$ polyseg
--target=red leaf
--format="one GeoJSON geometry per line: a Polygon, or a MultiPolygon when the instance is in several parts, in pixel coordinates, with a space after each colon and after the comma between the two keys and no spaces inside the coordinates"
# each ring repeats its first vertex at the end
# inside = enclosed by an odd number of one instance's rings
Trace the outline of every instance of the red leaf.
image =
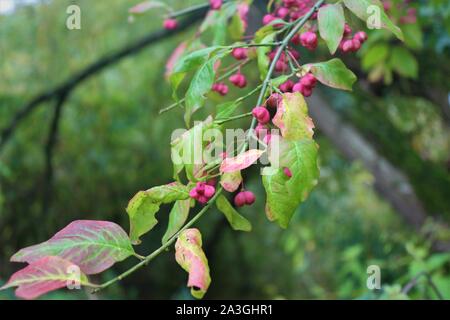
{"type": "Polygon", "coordinates": [[[15,292],[18,297],[26,299],[33,299],[51,291],[72,285],[90,285],[85,275],[79,271],[79,267],[67,260],[53,256],[47,256],[32,263],[26,267],[13,274],[9,280],[0,290],[6,289],[12,287],[18,287],[15,292]]]}
{"type": "Polygon", "coordinates": [[[220,172],[232,172],[244,169],[250,166],[259,159],[259,157],[265,152],[257,149],[252,149],[240,154],[233,158],[226,158],[222,163],[220,167],[220,172]]]}

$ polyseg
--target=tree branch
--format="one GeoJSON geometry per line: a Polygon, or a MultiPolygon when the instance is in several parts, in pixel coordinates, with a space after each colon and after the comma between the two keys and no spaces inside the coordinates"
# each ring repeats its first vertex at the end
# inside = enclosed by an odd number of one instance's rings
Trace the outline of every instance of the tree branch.
{"type": "Polygon", "coordinates": [[[111,54],[104,56],[74,75],[64,82],[54,88],[39,94],[28,103],[16,112],[11,121],[6,127],[1,130],[0,135],[0,152],[9,140],[20,123],[29,116],[37,107],[43,103],[60,97],[65,94],[69,95],[71,91],[84,81],[126,57],[137,53],[149,46],[180,33],[197,22],[204,16],[207,11],[207,7],[201,7],[186,19],[182,21],[177,29],[173,30],[158,30],[141,39],[129,44],[123,48],[111,54]]]}

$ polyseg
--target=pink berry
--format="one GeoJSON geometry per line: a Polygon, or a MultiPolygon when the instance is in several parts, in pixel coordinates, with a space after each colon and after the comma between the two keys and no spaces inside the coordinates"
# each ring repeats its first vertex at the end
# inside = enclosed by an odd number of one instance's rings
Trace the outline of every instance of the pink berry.
{"type": "Polygon", "coordinates": [[[277,19],[272,15],[270,14],[266,14],[263,18],[263,25],[267,25],[271,23],[273,21],[277,19]]]}
{"type": "Polygon", "coordinates": [[[359,43],[364,43],[368,38],[367,33],[363,31],[361,31],[357,32],[354,36],[354,40],[355,39],[359,41],[361,42],[359,43]]]}
{"type": "Polygon", "coordinates": [[[280,102],[281,104],[282,96],[278,93],[273,93],[267,100],[266,105],[267,107],[272,108],[277,108],[279,104],[280,102]]]}
{"type": "Polygon", "coordinates": [[[299,45],[301,44],[300,35],[298,34],[296,34],[292,37],[291,42],[295,45],[299,45]]]}
{"type": "Polygon", "coordinates": [[[285,167],[283,170],[283,173],[289,178],[293,177],[292,176],[292,173],[289,168],[285,167]]]}
{"type": "Polygon", "coordinates": [[[220,9],[222,5],[222,0],[210,0],[209,3],[210,1],[210,6],[211,10],[220,10],[220,9]]]}
{"type": "Polygon", "coordinates": [[[266,126],[260,123],[258,123],[258,124],[255,128],[255,133],[258,138],[260,138],[264,137],[267,133],[267,131],[268,131],[266,126]]]}
{"type": "Polygon", "coordinates": [[[208,198],[211,198],[215,193],[215,188],[213,186],[206,184],[204,188],[205,188],[204,191],[204,196],[208,198]]]}
{"type": "Polygon", "coordinates": [[[196,199],[198,196],[197,190],[194,186],[194,188],[190,190],[189,195],[190,197],[196,199]]]}
{"type": "Polygon", "coordinates": [[[177,28],[178,27],[178,23],[176,19],[172,19],[171,18],[164,20],[164,21],[163,25],[164,29],[169,30],[173,30],[177,28]]]}
{"type": "Polygon", "coordinates": [[[345,53],[349,53],[347,52],[353,51],[353,41],[351,40],[345,40],[342,45],[342,51],[345,53]]]}
{"type": "Polygon", "coordinates": [[[235,74],[231,76],[230,77],[229,79],[232,84],[240,88],[244,88],[247,84],[247,83],[246,79],[244,75],[238,72],[238,73],[235,74]]]}
{"type": "Polygon", "coordinates": [[[308,31],[302,34],[301,34],[300,38],[301,44],[305,47],[310,50],[314,50],[317,46],[318,44],[318,40],[317,36],[314,32],[308,31]]]}
{"type": "Polygon", "coordinates": [[[199,197],[198,195],[197,201],[203,204],[207,203],[209,200],[209,198],[205,197],[207,196],[201,195],[199,197]]]}
{"type": "Polygon", "coordinates": [[[353,50],[351,50],[355,52],[358,51],[361,47],[361,42],[358,40],[354,38],[355,39],[351,40],[353,45],[353,50]]]}
{"type": "Polygon", "coordinates": [[[294,85],[294,82],[291,80],[287,80],[287,81],[280,85],[279,87],[280,91],[285,92],[291,92],[294,85]]]}
{"type": "Polygon", "coordinates": [[[243,191],[245,192],[241,192],[244,194],[245,202],[247,205],[251,205],[255,202],[256,198],[254,194],[252,193],[254,192],[248,191],[243,191]]]}
{"type": "Polygon", "coordinates": [[[288,69],[288,65],[283,61],[282,60],[278,60],[275,65],[275,71],[278,72],[284,72],[288,69]]]}
{"type": "Polygon", "coordinates": [[[264,144],[269,145],[271,141],[272,137],[272,135],[268,133],[268,134],[265,135],[262,141],[263,141],[264,144]]]}
{"type": "Polygon", "coordinates": [[[309,73],[305,75],[300,81],[301,84],[306,87],[310,87],[311,88],[315,86],[317,81],[313,74],[309,73]]]}
{"type": "Polygon", "coordinates": [[[263,124],[267,124],[270,120],[270,115],[268,111],[265,107],[257,106],[259,107],[255,107],[252,111],[253,116],[257,119],[259,123],[263,124]]]}
{"type": "Polygon", "coordinates": [[[349,35],[353,32],[352,31],[351,27],[347,24],[345,24],[344,29],[344,36],[348,36],[349,35]]]}
{"type": "Polygon", "coordinates": [[[277,12],[277,16],[281,18],[282,19],[286,18],[286,17],[289,13],[289,9],[285,7],[280,7],[277,12]]]}
{"type": "Polygon", "coordinates": [[[231,53],[233,57],[237,60],[243,60],[247,58],[248,57],[248,53],[246,48],[234,48],[231,53]]]}
{"type": "Polygon", "coordinates": [[[235,207],[241,207],[245,205],[246,203],[246,198],[244,192],[240,192],[235,196],[234,200],[234,204],[237,206],[235,207]]]}
{"type": "Polygon", "coordinates": [[[299,82],[295,84],[292,89],[292,92],[298,92],[302,93],[304,89],[304,85],[300,82],[299,82]]]}

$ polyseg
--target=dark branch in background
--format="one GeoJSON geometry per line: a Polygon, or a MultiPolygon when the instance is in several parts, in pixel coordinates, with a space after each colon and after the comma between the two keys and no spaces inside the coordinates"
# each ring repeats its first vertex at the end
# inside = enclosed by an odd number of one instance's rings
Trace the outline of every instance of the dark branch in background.
{"type": "Polygon", "coordinates": [[[420,272],[408,283],[406,284],[402,290],[403,295],[404,294],[408,294],[410,290],[411,290],[420,282],[418,282],[421,277],[425,277],[428,285],[431,287],[437,296],[439,300],[444,300],[444,298],[442,294],[437,287],[433,281],[429,273],[425,272],[420,272]]]}
{"type": "Polygon", "coordinates": [[[53,117],[50,128],[45,148],[46,164],[44,176],[43,200],[42,211],[46,212],[50,205],[51,199],[52,190],[53,182],[53,152],[55,147],[57,143],[59,128],[60,120],[62,116],[62,112],[64,103],[68,97],[70,91],[68,91],[61,94],[58,98],[56,102],[53,117]]]}
{"type": "Polygon", "coordinates": [[[38,106],[47,101],[58,99],[62,96],[68,94],[84,81],[108,67],[118,62],[125,57],[138,53],[143,49],[158,42],[169,38],[187,29],[201,19],[207,13],[207,8],[202,7],[180,23],[178,28],[174,30],[159,30],[111,54],[102,57],[61,84],[49,90],[38,95],[16,113],[13,117],[9,125],[2,129],[0,135],[0,152],[21,122],[29,116],[38,106]]]}
{"type": "MultiPolygon", "coordinates": [[[[395,167],[381,155],[377,153],[376,149],[354,128],[350,125],[344,122],[321,95],[318,93],[309,98],[310,106],[309,111],[316,125],[332,142],[345,157],[350,160],[360,160],[375,178],[375,188],[382,197],[389,201],[393,207],[415,230],[420,231],[428,218],[427,214],[408,179],[399,169],[395,167]]],[[[435,251],[445,251],[450,250],[450,243],[445,243],[437,242],[432,245],[435,251]]]]}

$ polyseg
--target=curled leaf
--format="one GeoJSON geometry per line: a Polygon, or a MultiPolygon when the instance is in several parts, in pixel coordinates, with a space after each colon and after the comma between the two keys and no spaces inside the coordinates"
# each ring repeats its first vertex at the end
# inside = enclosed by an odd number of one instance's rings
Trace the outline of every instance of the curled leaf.
{"type": "Polygon", "coordinates": [[[202,249],[202,242],[201,235],[198,229],[193,228],[184,230],[179,236],[175,245],[175,251],[176,249],[175,257],[177,262],[189,275],[187,286],[191,288],[191,294],[196,298],[201,299],[207,291],[211,281],[209,268],[207,259],[202,249]]]}
{"type": "Polygon", "coordinates": [[[82,271],[87,274],[94,274],[99,273],[107,269],[117,262],[121,261],[130,256],[135,254],[128,237],[126,233],[121,227],[114,223],[106,221],[80,220],[71,223],[52,237],[48,241],[22,249],[11,257],[11,261],[32,263],[41,259],[47,256],[57,256],[66,259],[79,266],[82,271]]]}
{"type": "Polygon", "coordinates": [[[232,158],[228,158],[224,159],[220,167],[220,172],[224,173],[237,171],[242,170],[250,166],[258,160],[264,152],[263,150],[252,149],[238,155],[238,156],[232,158]]]}
{"type": "Polygon", "coordinates": [[[34,299],[48,292],[65,287],[76,287],[84,285],[91,286],[88,281],[86,275],[81,272],[79,267],[73,263],[60,257],[52,256],[47,256],[33,262],[29,265],[13,274],[9,280],[0,290],[2,290],[13,287],[18,287],[15,292],[18,297],[26,299],[34,299]]]}

